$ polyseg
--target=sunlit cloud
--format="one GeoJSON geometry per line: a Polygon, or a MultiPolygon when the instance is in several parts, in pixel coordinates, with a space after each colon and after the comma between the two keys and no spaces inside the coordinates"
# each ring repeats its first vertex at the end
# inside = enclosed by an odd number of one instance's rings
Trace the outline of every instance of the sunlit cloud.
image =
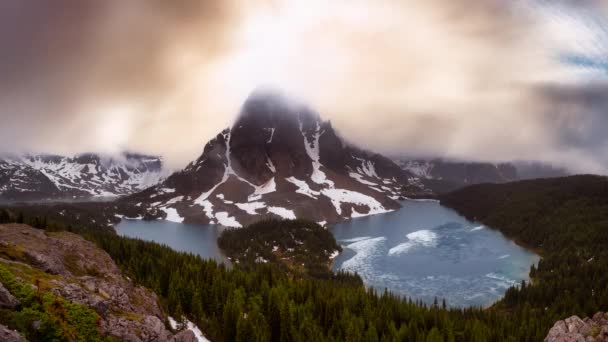
{"type": "Polygon", "coordinates": [[[199,154],[204,143],[233,121],[245,97],[258,86],[275,87],[314,107],[351,142],[385,153],[482,160],[539,159],[602,173],[608,168],[608,157],[597,158],[605,144],[593,126],[601,122],[596,118],[608,106],[595,94],[606,87],[608,40],[606,3],[602,1],[403,0],[301,1],[275,0],[242,2],[234,1],[127,2],[111,0],[95,6],[62,0],[49,7],[30,1],[10,0],[0,6],[0,43],[3,47],[0,69],[7,76],[0,80],[3,125],[0,137],[2,149],[70,153],[92,151],[116,152],[125,149],[162,154],[174,168],[182,166],[199,154]],[[32,134],[11,134],[27,127],[32,134]],[[51,134],[60,129],[66,134],[51,134]]]}

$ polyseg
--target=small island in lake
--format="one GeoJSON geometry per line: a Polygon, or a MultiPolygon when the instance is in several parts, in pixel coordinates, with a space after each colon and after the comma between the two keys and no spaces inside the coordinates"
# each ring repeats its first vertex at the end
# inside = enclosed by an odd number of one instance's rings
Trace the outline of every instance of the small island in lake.
{"type": "Polygon", "coordinates": [[[218,245],[232,262],[244,267],[253,263],[268,263],[276,265],[291,275],[296,276],[309,276],[317,278],[332,278],[331,265],[334,259],[342,250],[330,232],[318,224],[307,220],[277,220],[271,219],[261,221],[240,229],[232,229],[224,231],[218,239],[218,245]]]}

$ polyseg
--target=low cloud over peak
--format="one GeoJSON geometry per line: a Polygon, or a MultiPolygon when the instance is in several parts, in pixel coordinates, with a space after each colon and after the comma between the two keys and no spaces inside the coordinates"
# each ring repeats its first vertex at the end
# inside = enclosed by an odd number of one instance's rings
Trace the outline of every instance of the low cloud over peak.
{"type": "Polygon", "coordinates": [[[205,141],[232,123],[248,94],[261,85],[276,87],[308,103],[352,142],[386,153],[422,155],[483,160],[538,159],[554,162],[589,172],[605,172],[608,167],[607,141],[601,131],[608,126],[605,90],[608,85],[605,55],[608,49],[606,1],[513,1],[417,0],[257,1],[124,1],[87,2],[68,0],[54,1],[52,5],[32,0],[9,0],[0,4],[0,103],[0,146],[6,151],[22,150],[72,153],[92,150],[111,153],[126,149],[163,154],[172,165],[180,166],[199,154],[205,141]]]}

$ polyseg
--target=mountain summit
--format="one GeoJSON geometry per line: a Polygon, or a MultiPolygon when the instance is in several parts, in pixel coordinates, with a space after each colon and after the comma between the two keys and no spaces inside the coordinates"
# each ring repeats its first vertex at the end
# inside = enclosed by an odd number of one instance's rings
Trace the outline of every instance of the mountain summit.
{"type": "Polygon", "coordinates": [[[402,196],[424,194],[426,190],[412,176],[387,158],[349,145],[338,136],[329,122],[323,121],[316,112],[279,94],[266,92],[255,92],[246,100],[234,125],[219,134],[206,145],[201,156],[181,171],[175,173],[160,184],[125,199],[140,209],[142,216],[160,217],[180,222],[206,223],[237,227],[271,216],[286,218],[306,218],[321,222],[336,222],[344,219],[388,212],[400,207],[396,200],[402,196]]]}

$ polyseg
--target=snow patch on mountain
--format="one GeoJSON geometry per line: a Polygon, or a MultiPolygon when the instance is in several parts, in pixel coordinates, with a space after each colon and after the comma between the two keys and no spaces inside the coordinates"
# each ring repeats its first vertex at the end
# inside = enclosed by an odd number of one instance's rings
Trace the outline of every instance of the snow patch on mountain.
{"type": "Polygon", "coordinates": [[[292,176],[293,177],[290,177],[286,178],[287,181],[297,186],[298,188],[296,192],[312,198],[316,200],[321,193],[317,191],[313,191],[307,183],[292,176]]]}
{"type": "Polygon", "coordinates": [[[235,205],[240,209],[246,212],[247,214],[252,215],[258,215],[260,214],[256,211],[260,209],[266,208],[266,204],[263,202],[250,202],[246,203],[236,203],[235,205]]]}
{"type": "Polygon", "coordinates": [[[174,222],[178,223],[182,223],[184,220],[184,218],[180,216],[175,208],[160,208],[161,211],[165,212],[166,215],[165,220],[174,222]]]}
{"type": "Polygon", "coordinates": [[[226,227],[239,228],[243,227],[242,226],[234,217],[230,216],[228,212],[222,211],[224,212],[219,212],[215,214],[218,223],[226,227]]]}
{"type": "Polygon", "coordinates": [[[325,189],[321,190],[321,193],[329,198],[334,206],[338,214],[342,216],[342,209],[341,207],[342,203],[347,203],[367,206],[369,208],[369,212],[365,214],[358,214],[363,216],[385,213],[392,211],[384,208],[377,200],[372,197],[356,192],[349,190],[332,188],[330,189],[325,189]]]}
{"type": "Polygon", "coordinates": [[[285,208],[279,207],[274,207],[270,206],[272,207],[268,207],[268,212],[272,213],[285,219],[290,219],[295,221],[296,217],[295,213],[291,210],[285,208]]]}
{"type": "Polygon", "coordinates": [[[431,172],[434,166],[432,163],[425,161],[419,161],[412,160],[401,163],[401,167],[405,170],[410,172],[418,177],[428,179],[433,179],[431,172]]]}
{"type": "Polygon", "coordinates": [[[311,180],[318,184],[326,184],[333,187],[335,183],[328,179],[325,173],[320,169],[322,165],[319,160],[319,148],[320,126],[318,120],[316,123],[316,128],[311,141],[309,141],[304,132],[301,120],[299,123],[300,127],[300,131],[304,139],[304,143],[305,149],[308,155],[312,161],[313,171],[311,175],[311,180]]]}

